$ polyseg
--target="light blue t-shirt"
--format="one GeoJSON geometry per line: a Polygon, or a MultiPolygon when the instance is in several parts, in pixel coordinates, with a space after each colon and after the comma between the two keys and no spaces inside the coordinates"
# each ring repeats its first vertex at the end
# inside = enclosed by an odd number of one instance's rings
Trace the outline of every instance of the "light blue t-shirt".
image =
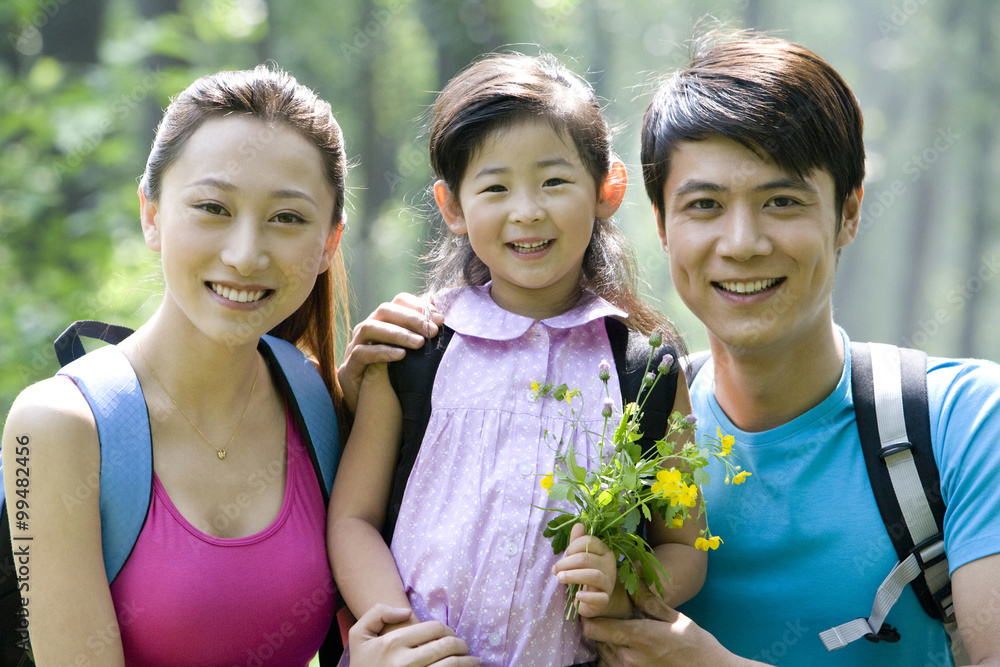
{"type": "MultiPolygon", "coordinates": [[[[810,411],[775,429],[755,434],[734,427],[714,397],[714,368],[710,359],[692,383],[691,398],[700,433],[714,433],[734,434],[741,466],[754,474],[742,486],[725,485],[721,466],[712,467],[712,483],[704,489],[710,527],[725,543],[709,554],[708,579],[700,593],[680,609],[737,655],[776,665],[895,665],[939,667],[952,664],[947,636],[941,624],[927,616],[908,585],[886,619],[902,636],[897,644],[859,640],[838,651],[826,652],[818,633],[855,618],[870,616],[875,591],[898,560],[873,497],[856,425],[850,381],[850,345],[842,330],[846,358],[841,380],[832,394],[810,411]]],[[[1000,366],[989,361],[930,359],[928,373],[928,393],[933,448],[947,508],[944,527],[946,551],[951,571],[971,561],[1000,552],[1000,494],[995,487],[1000,464],[1000,366]]]]}

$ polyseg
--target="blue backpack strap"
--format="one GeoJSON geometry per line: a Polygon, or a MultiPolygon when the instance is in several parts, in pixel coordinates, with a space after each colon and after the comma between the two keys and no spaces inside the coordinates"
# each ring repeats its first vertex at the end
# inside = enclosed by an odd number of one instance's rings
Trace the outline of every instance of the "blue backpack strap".
{"type": "Polygon", "coordinates": [[[264,335],[258,348],[267,362],[274,378],[288,401],[289,408],[297,423],[305,426],[301,434],[309,452],[324,494],[324,499],[328,501],[340,456],[338,423],[330,393],[312,362],[292,343],[270,335],[264,335]]]}
{"type": "Polygon", "coordinates": [[[137,377],[125,356],[112,344],[85,355],[61,369],[58,374],[72,378],[86,399],[94,415],[101,447],[100,495],[99,502],[102,525],[102,545],[106,571],[109,583],[113,581],[130,554],[145,521],[152,492],[152,460],[150,427],[146,404],[137,377]]]}

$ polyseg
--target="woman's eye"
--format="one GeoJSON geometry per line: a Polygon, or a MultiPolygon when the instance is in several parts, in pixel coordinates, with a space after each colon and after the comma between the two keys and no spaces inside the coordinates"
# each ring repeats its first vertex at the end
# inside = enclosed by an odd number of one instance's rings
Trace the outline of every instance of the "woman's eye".
{"type": "Polygon", "coordinates": [[[283,212],[276,215],[274,218],[277,222],[287,224],[302,224],[305,220],[300,216],[290,212],[283,212]]]}
{"type": "Polygon", "coordinates": [[[195,207],[204,211],[212,215],[222,215],[226,213],[226,210],[219,204],[211,202],[196,205],[195,207]]]}

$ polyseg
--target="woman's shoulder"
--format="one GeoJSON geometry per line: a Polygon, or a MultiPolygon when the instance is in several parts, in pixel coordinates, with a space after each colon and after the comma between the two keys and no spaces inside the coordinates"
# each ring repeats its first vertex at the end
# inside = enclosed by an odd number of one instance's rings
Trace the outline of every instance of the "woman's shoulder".
{"type": "Polygon", "coordinates": [[[42,445],[49,442],[53,445],[32,449],[43,458],[48,453],[58,454],[57,460],[80,463],[82,457],[100,456],[100,451],[95,420],[87,401],[71,379],[61,376],[55,376],[29,386],[17,396],[8,415],[4,428],[4,445],[10,439],[42,445]],[[77,452],[76,456],[66,456],[71,452],[77,452]]]}

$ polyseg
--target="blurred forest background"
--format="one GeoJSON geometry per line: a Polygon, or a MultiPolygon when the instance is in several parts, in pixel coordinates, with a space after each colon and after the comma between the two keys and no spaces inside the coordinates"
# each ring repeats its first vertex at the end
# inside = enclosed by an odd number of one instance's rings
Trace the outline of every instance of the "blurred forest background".
{"type": "Polygon", "coordinates": [[[349,221],[344,241],[360,317],[400,290],[418,291],[423,282],[416,259],[428,234],[426,189],[430,182],[423,125],[428,105],[445,81],[476,56],[500,47],[552,52],[594,83],[618,132],[615,148],[629,167],[630,188],[617,219],[636,243],[649,295],[674,317],[693,350],[705,346],[704,332],[675,296],[641,184],[636,130],[656,75],[684,64],[688,41],[709,16],[722,25],[771,31],[811,47],[838,69],[855,91],[865,112],[868,173],[861,234],[842,256],[835,296],[836,318],[853,337],[915,346],[937,355],[1000,358],[1000,227],[998,119],[1000,108],[1000,4],[991,0],[848,0],[834,3],[791,0],[281,0],[2,0],[0,11],[0,415],[5,415],[20,388],[57,370],[51,340],[74,319],[93,318],[136,326],[154,310],[160,289],[158,257],[146,249],[139,231],[136,187],[160,113],[170,98],[199,75],[273,61],[332,102],[356,165],[350,175],[349,221]]]}

